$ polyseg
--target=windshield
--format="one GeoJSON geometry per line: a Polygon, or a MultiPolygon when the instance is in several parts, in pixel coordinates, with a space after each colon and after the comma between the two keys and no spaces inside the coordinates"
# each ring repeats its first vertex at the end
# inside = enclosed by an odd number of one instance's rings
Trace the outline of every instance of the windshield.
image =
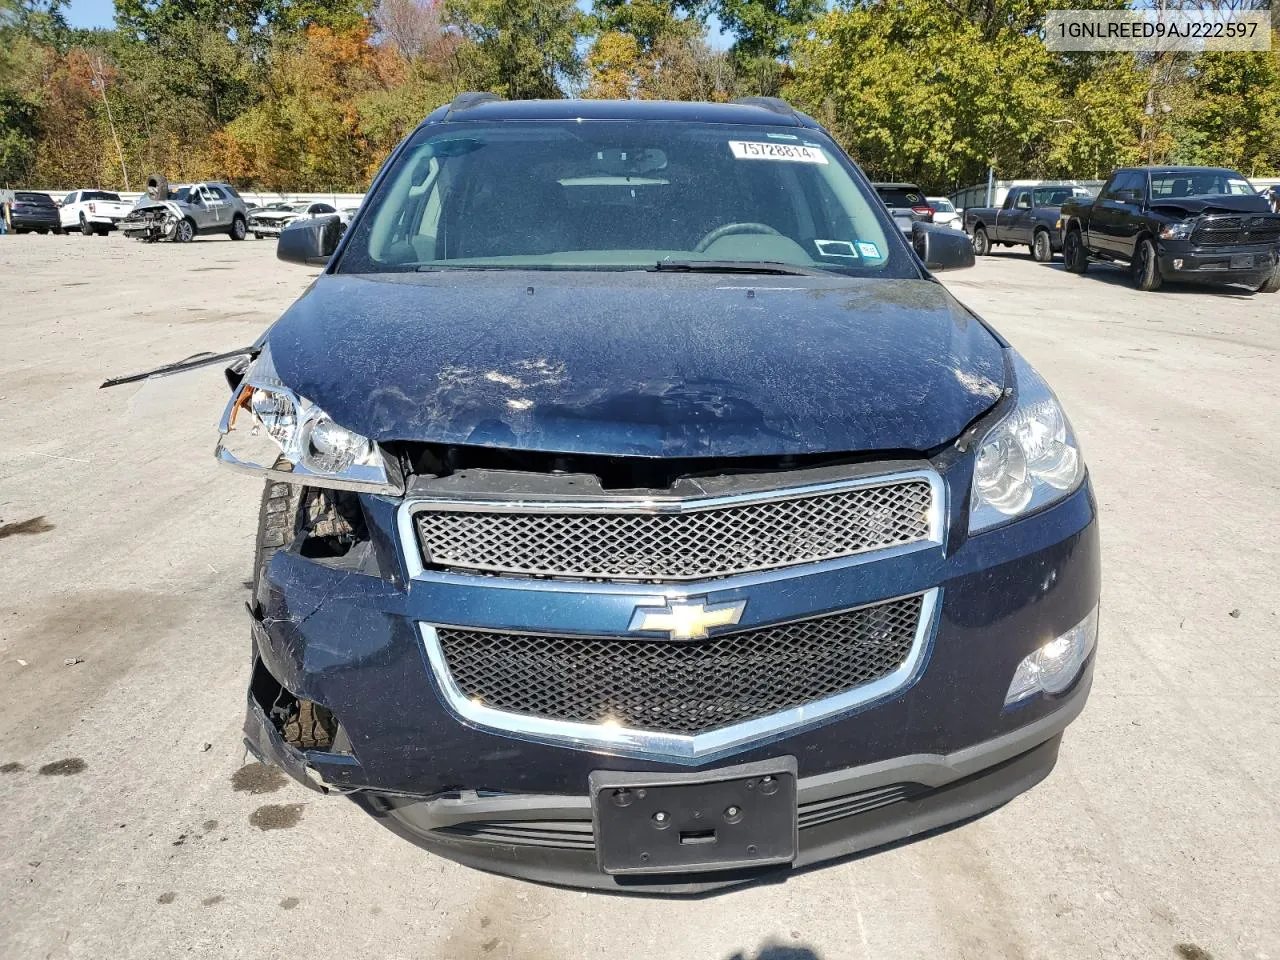
{"type": "Polygon", "coordinates": [[[14,197],[16,202],[38,205],[53,205],[53,199],[46,194],[27,192],[15,192],[14,197]]]}
{"type": "Polygon", "coordinates": [[[1171,198],[1194,196],[1215,196],[1226,195],[1249,196],[1258,194],[1255,188],[1241,175],[1232,171],[1189,171],[1170,171],[1151,174],[1151,197],[1156,198],[1171,198]]]}
{"type": "Polygon", "coordinates": [[[517,121],[490,125],[473,122],[434,125],[421,129],[382,181],[344,251],[339,271],[359,273],[458,267],[537,269],[651,269],[658,263],[770,263],[837,272],[919,276],[900,241],[890,243],[866,187],[834,145],[822,133],[794,128],[674,122],[592,121],[517,121]]]}

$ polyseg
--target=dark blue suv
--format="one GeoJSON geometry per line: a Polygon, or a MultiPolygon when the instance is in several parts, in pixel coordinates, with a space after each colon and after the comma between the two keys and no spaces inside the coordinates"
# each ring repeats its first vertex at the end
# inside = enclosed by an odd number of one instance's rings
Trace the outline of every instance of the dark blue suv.
{"type": "Polygon", "coordinates": [[[861,172],[814,121],[775,99],[719,104],[566,101],[520,103],[469,94],[433,113],[388,159],[348,230],[333,218],[297,222],[281,234],[280,257],[325,266],[311,287],[228,373],[233,395],[223,419],[219,459],[266,474],[252,597],[252,664],[246,733],[250,750],[318,790],[346,794],[396,833],[463,864],[540,881],[618,890],[679,892],[711,889],[875,847],[969,819],[1004,803],[1047,776],[1090,687],[1100,588],[1096,508],[1077,441],[1049,386],[1003,339],[936,282],[931,271],[973,263],[966,239],[922,223],[904,238],[861,172]]]}

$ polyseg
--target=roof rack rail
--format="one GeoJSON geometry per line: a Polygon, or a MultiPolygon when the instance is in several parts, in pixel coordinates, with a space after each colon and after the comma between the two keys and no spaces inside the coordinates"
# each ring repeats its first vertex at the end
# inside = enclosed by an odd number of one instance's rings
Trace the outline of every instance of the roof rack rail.
{"type": "Polygon", "coordinates": [[[448,113],[470,109],[484,103],[501,101],[505,98],[491,92],[478,92],[473,91],[462,93],[455,97],[449,105],[448,113]]]}
{"type": "Polygon", "coordinates": [[[797,113],[794,107],[782,98],[762,96],[747,96],[733,99],[731,103],[739,105],[760,107],[782,115],[793,116],[797,113]]]}

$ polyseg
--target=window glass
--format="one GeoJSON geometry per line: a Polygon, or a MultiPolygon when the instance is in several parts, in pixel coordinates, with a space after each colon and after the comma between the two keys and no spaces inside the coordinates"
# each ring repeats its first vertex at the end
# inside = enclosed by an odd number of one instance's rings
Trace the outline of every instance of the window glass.
{"type": "Polygon", "coordinates": [[[451,266],[532,269],[644,269],[662,260],[777,262],[842,272],[873,272],[896,276],[918,275],[899,236],[886,232],[884,214],[838,148],[819,131],[786,127],[635,121],[543,121],[489,125],[475,122],[427,125],[414,136],[369,202],[344,251],[339,272],[375,272],[451,266]]]}
{"type": "Polygon", "coordinates": [[[1253,195],[1257,192],[1247,179],[1234,171],[1189,169],[1181,170],[1160,171],[1151,175],[1152,198],[1174,198],[1192,196],[1238,195],[1243,196],[1253,195]]]}

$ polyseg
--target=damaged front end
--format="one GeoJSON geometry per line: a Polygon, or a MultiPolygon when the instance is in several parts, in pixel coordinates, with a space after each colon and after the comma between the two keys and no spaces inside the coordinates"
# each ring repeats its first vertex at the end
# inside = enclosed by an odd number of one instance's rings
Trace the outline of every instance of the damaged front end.
{"type": "Polygon", "coordinates": [[[154,242],[164,239],[171,240],[175,238],[182,215],[171,203],[157,203],[136,208],[120,222],[120,229],[126,237],[142,240],[146,242],[154,242]]]}

